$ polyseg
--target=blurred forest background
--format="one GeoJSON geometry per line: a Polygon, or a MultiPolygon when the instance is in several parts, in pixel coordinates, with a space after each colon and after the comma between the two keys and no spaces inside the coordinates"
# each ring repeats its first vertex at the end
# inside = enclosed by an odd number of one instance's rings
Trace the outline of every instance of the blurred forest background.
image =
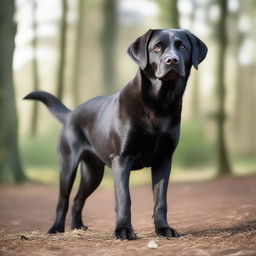
{"type": "MultiPolygon", "coordinates": [[[[185,28],[191,31],[207,44],[209,51],[205,60],[199,67],[198,71],[192,70],[184,97],[181,139],[174,157],[173,180],[190,180],[205,179],[228,174],[238,175],[256,172],[256,71],[256,0],[95,0],[0,0],[0,135],[0,180],[4,182],[8,181],[21,182],[25,180],[36,180],[53,183],[58,180],[58,162],[56,146],[60,125],[42,104],[21,100],[25,95],[34,90],[45,90],[57,96],[71,109],[91,98],[99,95],[112,93],[124,87],[134,76],[138,67],[128,56],[126,51],[130,43],[150,28],[185,28]]],[[[133,184],[147,183],[150,179],[149,171],[145,170],[132,175],[133,184]]],[[[107,186],[110,181],[111,172],[107,170],[104,182],[107,186]]]]}

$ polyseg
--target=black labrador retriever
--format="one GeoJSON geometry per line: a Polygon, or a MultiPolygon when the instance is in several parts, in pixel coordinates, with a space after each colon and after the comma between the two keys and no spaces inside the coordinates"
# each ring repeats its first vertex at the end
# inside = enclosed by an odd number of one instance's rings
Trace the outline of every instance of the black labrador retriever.
{"type": "Polygon", "coordinates": [[[150,30],[141,36],[128,47],[128,55],[139,65],[139,69],[134,79],[120,91],[112,95],[97,97],[77,107],[74,111],[70,111],[54,96],[46,92],[38,91],[28,94],[24,99],[38,100],[44,103],[55,117],[64,125],[59,138],[58,147],[60,158],[60,189],[55,222],[47,233],[64,232],[65,219],[68,208],[70,192],[76,175],[78,164],[81,163],[81,183],[72,208],[72,229],[86,229],[81,216],[81,212],[86,199],[99,185],[102,179],[105,165],[112,167],[115,181],[116,219],[115,237],[119,239],[137,239],[131,223],[131,202],[129,190],[129,178],[131,170],[136,170],[145,167],[152,167],[152,182],[155,206],[153,215],[156,234],[165,237],[179,237],[178,233],[169,226],[167,219],[167,191],[171,167],[172,157],[179,140],[182,103],[182,98],[192,65],[197,69],[199,63],[203,61],[207,53],[207,47],[201,40],[187,30],[173,29],[150,30]]]}

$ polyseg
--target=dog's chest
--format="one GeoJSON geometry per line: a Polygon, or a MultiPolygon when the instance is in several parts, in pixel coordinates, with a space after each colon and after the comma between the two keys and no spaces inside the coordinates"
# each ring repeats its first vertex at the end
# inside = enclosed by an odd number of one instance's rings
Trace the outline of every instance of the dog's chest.
{"type": "Polygon", "coordinates": [[[150,112],[146,114],[144,123],[146,124],[142,127],[141,128],[150,134],[156,136],[156,137],[160,137],[163,134],[165,134],[169,132],[171,128],[172,124],[172,118],[171,116],[165,117],[158,117],[152,112],[150,112]]]}
{"type": "Polygon", "coordinates": [[[171,120],[160,120],[154,119],[153,122],[147,123],[143,126],[135,129],[131,131],[127,138],[126,142],[123,148],[123,153],[132,155],[135,157],[135,161],[134,165],[132,169],[139,169],[151,166],[155,158],[159,158],[159,156],[170,155],[170,152],[172,152],[176,146],[178,137],[173,128],[171,124],[171,120]]]}

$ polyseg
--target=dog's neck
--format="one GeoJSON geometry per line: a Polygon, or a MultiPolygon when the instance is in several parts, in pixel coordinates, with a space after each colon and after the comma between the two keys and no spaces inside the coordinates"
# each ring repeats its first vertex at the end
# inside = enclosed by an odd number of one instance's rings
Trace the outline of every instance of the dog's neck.
{"type": "Polygon", "coordinates": [[[178,108],[180,110],[182,103],[182,97],[184,93],[186,85],[187,80],[189,76],[189,72],[186,73],[188,74],[186,77],[175,80],[170,80],[162,81],[156,78],[151,76],[146,72],[139,69],[134,80],[140,81],[135,83],[141,88],[138,88],[141,94],[141,99],[142,97],[143,102],[150,110],[158,112],[163,114],[167,114],[178,108]]]}

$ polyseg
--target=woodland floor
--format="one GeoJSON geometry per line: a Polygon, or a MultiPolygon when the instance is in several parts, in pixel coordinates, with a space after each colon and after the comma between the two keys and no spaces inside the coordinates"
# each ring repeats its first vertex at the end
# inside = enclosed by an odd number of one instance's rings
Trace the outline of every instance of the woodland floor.
{"type": "Polygon", "coordinates": [[[46,235],[47,230],[53,222],[58,193],[58,186],[25,184],[20,186],[4,185],[0,186],[0,255],[59,255],[63,256],[78,255],[165,255],[191,256],[196,255],[208,256],[213,255],[237,256],[256,255],[256,176],[255,176],[232,177],[200,183],[170,183],[168,198],[169,212],[168,217],[171,224],[181,234],[180,238],[167,239],[156,237],[153,231],[152,214],[153,207],[151,190],[150,186],[136,187],[131,188],[132,204],[132,222],[139,239],[135,241],[118,241],[113,238],[114,220],[114,194],[113,189],[99,189],[87,200],[84,211],[84,223],[90,227],[87,231],[70,231],[70,211],[68,215],[65,234],[46,235]],[[158,249],[150,249],[146,246],[150,240],[154,240],[158,245],[158,249]]]}

